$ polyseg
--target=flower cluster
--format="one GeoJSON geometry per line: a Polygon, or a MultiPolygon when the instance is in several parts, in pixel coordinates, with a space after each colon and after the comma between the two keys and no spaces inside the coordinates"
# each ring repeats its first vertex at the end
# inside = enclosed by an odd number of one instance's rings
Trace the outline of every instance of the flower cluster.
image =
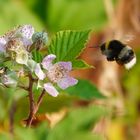
{"type": "Polygon", "coordinates": [[[11,59],[16,61],[16,62],[20,64],[24,64],[27,65],[27,62],[29,58],[29,54],[28,50],[30,46],[31,46],[33,42],[32,41],[32,36],[34,33],[34,28],[30,25],[23,25],[25,26],[20,26],[9,32],[4,35],[5,36],[0,37],[0,53],[5,53],[3,54],[7,57],[10,57],[11,59]]]}
{"type": "Polygon", "coordinates": [[[24,25],[18,27],[7,33],[3,36],[0,37],[0,64],[1,62],[0,69],[0,84],[6,86],[17,86],[19,81],[18,78],[22,75],[21,72],[23,73],[25,72],[29,72],[36,75],[38,79],[38,87],[44,88],[49,94],[55,97],[58,95],[58,91],[56,90],[55,85],[59,86],[61,89],[65,89],[76,84],[79,81],[69,76],[69,73],[72,69],[72,63],[70,62],[58,62],[53,64],[53,60],[57,57],[53,54],[49,54],[48,56],[45,56],[42,62],[38,63],[33,59],[32,54],[33,49],[37,51],[41,49],[40,48],[48,43],[48,34],[45,32],[35,32],[34,28],[30,25],[24,25]],[[14,65],[18,66],[16,68],[12,68],[13,64],[14,65]],[[10,62],[10,66],[8,65],[7,67],[7,62],[10,62]],[[29,71],[25,71],[28,67],[29,71]]]}

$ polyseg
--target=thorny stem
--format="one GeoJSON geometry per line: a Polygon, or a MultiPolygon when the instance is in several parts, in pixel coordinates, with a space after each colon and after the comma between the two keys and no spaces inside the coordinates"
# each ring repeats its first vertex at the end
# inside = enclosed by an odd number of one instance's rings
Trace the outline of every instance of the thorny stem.
{"type": "Polygon", "coordinates": [[[45,94],[45,90],[43,88],[42,92],[39,97],[37,101],[37,103],[35,103],[32,90],[33,88],[34,79],[33,79],[31,74],[29,74],[29,86],[28,90],[29,98],[30,109],[29,116],[28,115],[26,126],[29,127],[30,127],[35,116],[35,115],[37,112],[42,101],[45,94]]]}

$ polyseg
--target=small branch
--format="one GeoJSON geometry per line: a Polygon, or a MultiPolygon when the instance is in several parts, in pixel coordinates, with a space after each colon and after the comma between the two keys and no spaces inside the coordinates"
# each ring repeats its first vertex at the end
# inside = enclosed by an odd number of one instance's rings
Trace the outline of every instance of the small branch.
{"type": "Polygon", "coordinates": [[[42,103],[43,98],[45,94],[45,90],[43,88],[42,92],[39,97],[37,101],[36,107],[35,108],[35,112],[34,113],[36,114],[39,108],[41,103],[42,103]]]}
{"type": "Polygon", "coordinates": [[[28,89],[30,88],[20,85],[18,85],[18,87],[25,90],[26,91],[30,90],[28,89]]]}

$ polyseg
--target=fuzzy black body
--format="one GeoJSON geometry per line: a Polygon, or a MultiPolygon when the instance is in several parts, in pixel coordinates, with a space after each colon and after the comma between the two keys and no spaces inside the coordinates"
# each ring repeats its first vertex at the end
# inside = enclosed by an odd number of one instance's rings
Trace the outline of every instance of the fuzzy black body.
{"type": "Polygon", "coordinates": [[[125,64],[129,63],[130,61],[134,59],[135,55],[133,49],[128,46],[124,44],[117,40],[112,40],[110,41],[105,43],[100,46],[100,47],[102,54],[106,55],[108,61],[116,61],[117,63],[122,65],[125,64]]]}

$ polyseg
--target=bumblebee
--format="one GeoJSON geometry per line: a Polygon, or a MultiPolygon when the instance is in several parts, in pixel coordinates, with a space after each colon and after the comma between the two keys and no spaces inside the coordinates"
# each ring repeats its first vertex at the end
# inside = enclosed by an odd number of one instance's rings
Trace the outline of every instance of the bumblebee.
{"type": "Polygon", "coordinates": [[[136,61],[136,56],[134,52],[131,47],[127,46],[129,45],[124,44],[121,42],[117,40],[113,40],[106,42],[101,45],[100,48],[103,55],[105,55],[108,61],[115,61],[120,65],[124,65],[126,69],[130,69],[135,65],[136,61]]]}

